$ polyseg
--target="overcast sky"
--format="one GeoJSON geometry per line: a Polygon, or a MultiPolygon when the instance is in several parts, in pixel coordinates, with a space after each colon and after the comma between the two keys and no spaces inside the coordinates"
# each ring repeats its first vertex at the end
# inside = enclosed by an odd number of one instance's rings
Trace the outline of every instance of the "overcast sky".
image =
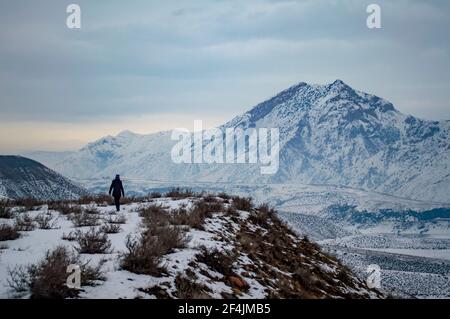
{"type": "Polygon", "coordinates": [[[127,129],[143,133],[178,127],[192,128],[194,119],[204,119],[206,126],[218,125],[247,110],[259,102],[300,81],[324,84],[340,79],[357,89],[376,94],[389,100],[402,112],[428,119],[450,119],[450,36],[450,1],[362,1],[358,0],[338,1],[271,1],[267,0],[213,1],[158,1],[140,0],[124,1],[0,0],[0,153],[14,153],[32,150],[64,150],[75,149],[92,140],[127,129]],[[382,9],[382,30],[369,30],[366,26],[366,8],[369,3],[379,3],[382,9]],[[79,4],[82,11],[80,31],[66,28],[66,7],[71,3],[79,4]]]}

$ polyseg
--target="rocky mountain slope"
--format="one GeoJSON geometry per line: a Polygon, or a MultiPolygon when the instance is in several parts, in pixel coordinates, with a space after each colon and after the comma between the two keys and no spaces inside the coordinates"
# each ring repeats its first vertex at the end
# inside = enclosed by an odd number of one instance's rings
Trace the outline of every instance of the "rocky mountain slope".
{"type": "Polygon", "coordinates": [[[389,102],[379,97],[355,90],[339,80],[327,85],[312,85],[300,83],[282,92],[223,125],[222,128],[280,128],[280,166],[276,175],[261,175],[259,164],[210,165],[206,164],[174,164],[169,154],[175,142],[170,139],[171,131],[148,135],[140,135],[124,132],[115,137],[108,136],[86,146],[77,152],[61,154],[36,153],[29,155],[42,161],[64,175],[78,179],[110,177],[117,173],[133,178],[168,181],[192,181],[242,183],[285,183],[341,185],[415,199],[450,203],[450,121],[427,121],[402,114],[389,102]]]}
{"type": "Polygon", "coordinates": [[[0,156],[0,197],[13,199],[30,197],[38,199],[71,199],[76,198],[87,193],[85,189],[50,169],[33,160],[18,156],[0,156]]]}

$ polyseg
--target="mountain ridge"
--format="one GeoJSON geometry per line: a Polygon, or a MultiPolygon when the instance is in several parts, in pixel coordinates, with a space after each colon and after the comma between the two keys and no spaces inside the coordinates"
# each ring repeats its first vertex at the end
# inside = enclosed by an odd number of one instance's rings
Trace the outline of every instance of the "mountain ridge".
{"type": "Polygon", "coordinates": [[[355,90],[340,80],[324,85],[310,85],[303,82],[298,83],[225,123],[219,128],[280,128],[280,169],[274,176],[263,176],[258,173],[259,165],[251,164],[215,165],[197,164],[176,165],[171,161],[170,150],[176,141],[170,141],[170,131],[146,135],[136,134],[126,131],[114,137],[106,137],[89,144],[77,152],[59,161],[48,163],[50,167],[68,176],[81,179],[109,176],[119,173],[126,176],[165,180],[240,182],[246,181],[261,182],[341,185],[415,199],[443,202],[450,202],[450,195],[445,191],[450,185],[450,121],[427,121],[399,112],[389,101],[374,95],[355,90]]]}
{"type": "Polygon", "coordinates": [[[68,199],[73,199],[88,193],[85,189],[57,173],[34,160],[19,156],[0,156],[0,197],[12,199],[25,198],[31,197],[32,198],[47,200],[68,199]]]}

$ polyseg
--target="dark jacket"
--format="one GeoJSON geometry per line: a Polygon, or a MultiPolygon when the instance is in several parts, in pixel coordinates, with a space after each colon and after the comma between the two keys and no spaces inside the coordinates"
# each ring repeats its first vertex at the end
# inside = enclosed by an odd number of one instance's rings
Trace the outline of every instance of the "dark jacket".
{"type": "Polygon", "coordinates": [[[110,188],[109,192],[110,196],[112,191],[112,196],[116,198],[120,198],[122,195],[124,198],[124,189],[121,180],[116,178],[116,179],[113,180],[111,185],[110,188]]]}

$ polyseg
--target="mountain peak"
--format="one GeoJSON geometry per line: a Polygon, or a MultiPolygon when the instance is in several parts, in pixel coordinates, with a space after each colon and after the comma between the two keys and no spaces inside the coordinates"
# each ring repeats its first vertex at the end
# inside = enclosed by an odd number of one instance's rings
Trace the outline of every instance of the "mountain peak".
{"type": "Polygon", "coordinates": [[[136,136],[137,134],[129,130],[125,130],[121,132],[116,136],[119,137],[129,137],[136,136]]]}
{"type": "Polygon", "coordinates": [[[339,79],[337,79],[332,83],[326,86],[330,89],[335,89],[340,90],[345,89],[349,89],[353,90],[352,88],[343,81],[339,79]]]}

